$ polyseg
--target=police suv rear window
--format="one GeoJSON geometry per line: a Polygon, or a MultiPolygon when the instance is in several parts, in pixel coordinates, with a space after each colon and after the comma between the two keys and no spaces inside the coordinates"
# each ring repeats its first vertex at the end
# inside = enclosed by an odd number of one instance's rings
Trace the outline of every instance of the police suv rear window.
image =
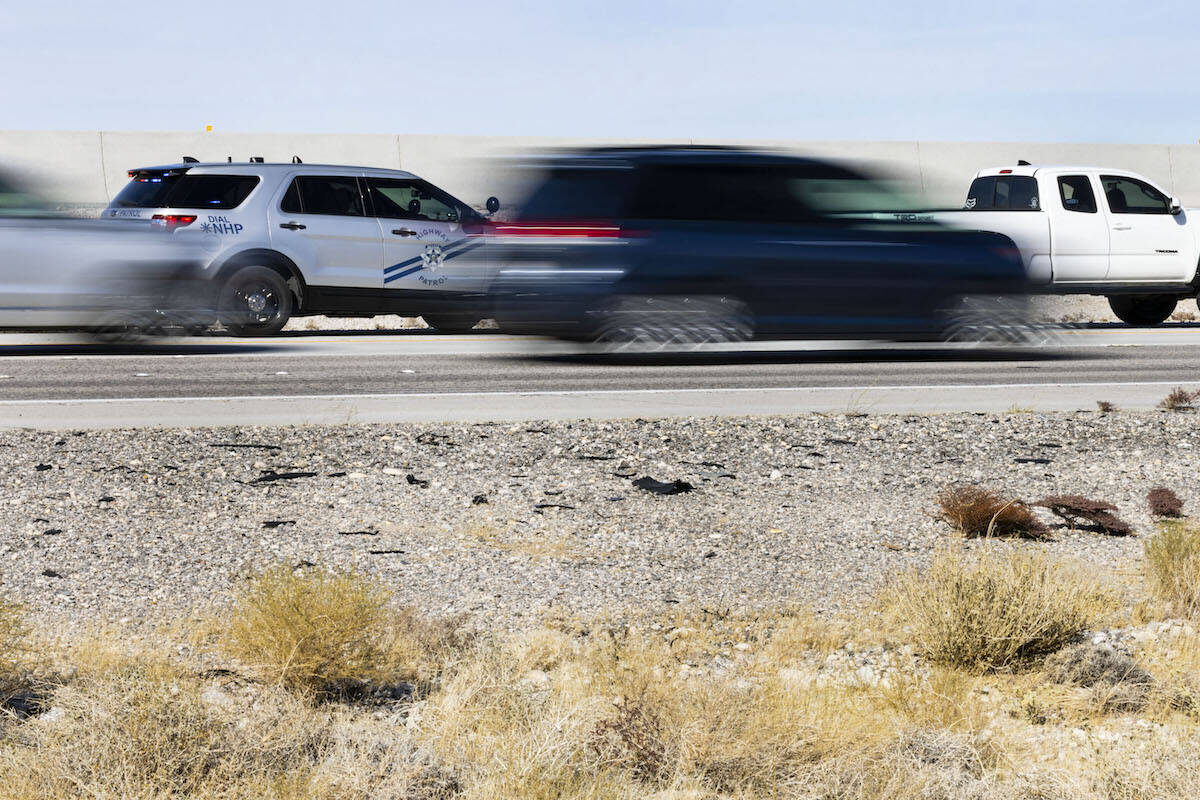
{"type": "Polygon", "coordinates": [[[167,207],[165,200],[173,184],[180,176],[169,176],[162,174],[138,174],[128,183],[114,199],[116,205],[127,208],[158,208],[167,207]]]}
{"type": "Polygon", "coordinates": [[[168,207],[188,209],[221,209],[225,210],[237,208],[258,184],[260,179],[256,176],[222,175],[183,175],[178,179],[168,196],[168,207]]]}
{"type": "Polygon", "coordinates": [[[113,201],[122,208],[166,208],[227,210],[237,208],[246,198],[259,182],[258,176],[226,175],[204,175],[149,173],[138,173],[113,201]]]}

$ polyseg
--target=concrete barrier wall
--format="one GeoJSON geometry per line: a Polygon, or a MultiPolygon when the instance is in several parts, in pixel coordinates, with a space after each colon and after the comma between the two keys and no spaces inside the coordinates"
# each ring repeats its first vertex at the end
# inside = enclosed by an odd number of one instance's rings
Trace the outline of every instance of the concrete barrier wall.
{"type": "MultiPolygon", "coordinates": [[[[42,191],[64,203],[105,204],[126,184],[128,168],[178,162],[184,154],[206,161],[247,161],[252,156],[262,156],[269,161],[287,161],[297,154],[307,163],[350,164],[407,169],[423,176],[477,207],[492,193],[511,201],[514,187],[504,184],[486,159],[540,148],[629,143],[611,139],[456,136],[150,132],[0,131],[0,163],[37,178],[42,191]]],[[[1200,206],[1200,145],[1010,143],[727,140],[694,139],[695,144],[734,144],[778,147],[802,153],[853,160],[877,165],[909,178],[930,206],[957,207],[963,200],[971,176],[982,167],[1017,163],[1018,158],[1033,162],[1109,166],[1143,173],[1191,206],[1200,206]]],[[[682,141],[639,139],[637,143],[652,144],[682,141]]]]}

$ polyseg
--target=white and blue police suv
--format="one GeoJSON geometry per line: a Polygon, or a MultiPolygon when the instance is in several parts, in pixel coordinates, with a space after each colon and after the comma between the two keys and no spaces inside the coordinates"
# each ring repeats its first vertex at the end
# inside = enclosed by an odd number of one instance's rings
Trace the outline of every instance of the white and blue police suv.
{"type": "MultiPolygon", "coordinates": [[[[467,330],[489,313],[485,301],[489,276],[481,258],[463,258],[478,246],[486,218],[463,202],[412,173],[397,170],[295,163],[202,163],[187,159],[182,163],[129,170],[130,181],[102,213],[105,219],[141,221],[202,244],[219,321],[234,335],[259,336],[276,334],[293,315],[367,316],[390,314],[423,317],[430,326],[446,331],[467,330]]],[[[488,211],[495,211],[499,202],[489,197],[488,211]]]]}

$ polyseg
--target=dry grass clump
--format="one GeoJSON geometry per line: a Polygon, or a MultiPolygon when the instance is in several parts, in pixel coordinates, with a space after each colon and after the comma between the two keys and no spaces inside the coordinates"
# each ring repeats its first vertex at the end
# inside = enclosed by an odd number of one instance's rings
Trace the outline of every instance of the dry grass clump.
{"type": "MultiPolygon", "coordinates": [[[[53,713],[0,728],[0,798],[54,800],[67,797],[230,800],[246,797],[432,800],[510,798],[541,800],[754,800],[787,797],[839,800],[970,800],[1122,798],[1157,800],[1187,796],[1197,782],[1186,770],[1200,763],[1200,739],[1185,714],[1161,718],[1173,727],[1127,748],[1120,717],[1092,716],[1085,728],[1106,735],[1078,745],[1078,725],[1047,719],[1036,727],[1014,712],[1028,687],[1045,679],[1039,672],[980,672],[933,664],[891,645],[868,646],[879,680],[862,680],[855,655],[863,655],[861,620],[828,621],[794,610],[738,612],[694,610],[665,616],[580,620],[574,632],[546,629],[480,640],[447,665],[425,698],[388,707],[310,703],[308,695],[224,674],[213,678],[196,663],[133,650],[126,641],[70,648],[70,680],[56,691],[53,713]]],[[[1062,618],[1061,607],[1088,608],[1087,599],[1066,600],[1059,584],[1081,585],[1068,568],[1025,560],[1012,573],[1037,576],[1054,591],[994,591],[991,610],[1039,596],[1023,605],[1029,616],[1062,618]]],[[[1109,678],[1127,682],[1135,672],[1119,659],[1067,652],[1047,668],[1069,685],[1050,688],[1079,694],[1085,683],[1102,690],[1109,678]]],[[[942,566],[962,574],[960,586],[979,586],[980,562],[992,557],[991,580],[998,585],[1012,584],[1007,555],[993,551],[942,566]]],[[[945,584],[935,569],[922,574],[934,594],[945,584]]],[[[948,615],[961,622],[962,605],[942,603],[948,615]]]]}
{"type": "Polygon", "coordinates": [[[253,576],[237,594],[228,620],[222,620],[218,645],[224,652],[248,667],[258,678],[320,701],[355,695],[376,684],[429,679],[446,653],[461,646],[466,640],[456,629],[459,620],[429,620],[421,618],[413,609],[393,610],[390,593],[377,583],[353,573],[336,573],[317,569],[301,571],[278,565],[253,576]]]}
{"type": "Polygon", "coordinates": [[[20,724],[0,746],[0,796],[14,800],[53,800],[82,797],[109,798],[198,798],[204,800],[238,800],[249,797],[289,800],[404,798],[408,800],[450,800],[460,788],[454,775],[405,738],[395,719],[371,725],[371,714],[358,717],[346,710],[322,711],[281,687],[223,687],[159,657],[143,652],[118,657],[113,663],[89,665],[55,694],[53,711],[20,724]]]}
{"type": "Polygon", "coordinates": [[[1034,505],[1046,508],[1056,516],[1065,521],[1073,528],[1077,526],[1093,529],[1109,535],[1124,536],[1133,534],[1132,525],[1111,513],[1118,510],[1117,505],[1101,500],[1095,500],[1079,495],[1054,495],[1045,497],[1038,501],[1034,505]]]}
{"type": "Polygon", "coordinates": [[[1087,771],[1088,791],[1082,796],[1113,800],[1167,800],[1171,798],[1188,798],[1200,796],[1200,749],[1197,745],[1197,731],[1184,729],[1166,739],[1154,739],[1147,741],[1141,737],[1121,737],[1110,744],[1097,746],[1095,755],[1087,771]]]}
{"type": "Polygon", "coordinates": [[[1200,391],[1190,391],[1182,387],[1175,387],[1158,404],[1158,408],[1168,411],[1187,411],[1192,409],[1197,399],[1200,399],[1200,391]]]}
{"type": "Polygon", "coordinates": [[[969,555],[957,549],[945,549],[935,555],[927,569],[910,572],[900,577],[884,595],[884,604],[890,616],[904,625],[909,638],[933,662],[973,670],[1006,667],[1054,652],[1097,622],[1115,603],[1110,593],[1094,578],[1075,567],[1052,561],[1040,553],[989,551],[969,555]]]}
{"type": "Polygon", "coordinates": [[[167,662],[144,653],[109,667],[86,671],[56,692],[51,714],[25,722],[0,753],[0,770],[6,798],[120,797],[124,798],[261,796],[268,797],[309,797],[315,754],[320,750],[323,725],[318,725],[308,709],[280,693],[236,716],[204,702],[201,681],[167,662]]]}
{"type": "Polygon", "coordinates": [[[1045,671],[1050,680],[1062,684],[1069,684],[1091,689],[1095,705],[1103,712],[1134,712],[1144,708],[1158,685],[1153,676],[1132,659],[1119,653],[1110,646],[1080,643],[1060,650],[1047,658],[1045,671]]]}
{"type": "Polygon", "coordinates": [[[969,537],[992,536],[1012,536],[1035,539],[1049,539],[1049,530],[1026,505],[1016,498],[1006,499],[985,487],[970,485],[947,489],[938,494],[935,499],[940,509],[938,517],[969,537]]]}
{"type": "Polygon", "coordinates": [[[1180,613],[1186,616],[1195,616],[1200,609],[1200,526],[1174,522],[1164,524],[1158,533],[1149,539],[1144,546],[1145,564],[1149,586],[1155,596],[1170,603],[1180,613]]]}
{"type": "Polygon", "coordinates": [[[0,701],[6,699],[24,681],[24,658],[28,650],[27,639],[30,630],[24,620],[21,606],[0,596],[0,701]]]}
{"type": "Polygon", "coordinates": [[[1097,401],[1098,413],[1102,414],[1107,414],[1112,413],[1118,410],[1118,408],[1113,402],[1100,400],[1102,401],[1097,401]]]}
{"type": "Polygon", "coordinates": [[[1161,487],[1150,489],[1146,497],[1152,515],[1157,517],[1172,518],[1181,518],[1183,514],[1183,501],[1170,488],[1161,487]]]}

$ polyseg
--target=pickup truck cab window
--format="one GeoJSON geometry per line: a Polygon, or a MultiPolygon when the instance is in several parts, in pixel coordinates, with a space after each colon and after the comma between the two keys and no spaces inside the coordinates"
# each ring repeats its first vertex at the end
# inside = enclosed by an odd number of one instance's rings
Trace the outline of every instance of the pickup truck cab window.
{"type": "Polygon", "coordinates": [[[1129,177],[1108,175],[1102,175],[1101,179],[1109,209],[1112,213],[1129,214],[1170,214],[1170,201],[1168,197],[1147,183],[1129,177]]]}
{"type": "Polygon", "coordinates": [[[994,210],[1035,211],[1040,210],[1037,182],[1032,176],[1002,175],[978,177],[974,180],[970,188],[965,206],[969,210],[994,210]]]}
{"type": "Polygon", "coordinates": [[[1098,210],[1093,189],[1089,177],[1085,175],[1067,175],[1058,177],[1058,186],[1063,208],[1068,211],[1083,213],[1097,213],[1098,210]]]}

